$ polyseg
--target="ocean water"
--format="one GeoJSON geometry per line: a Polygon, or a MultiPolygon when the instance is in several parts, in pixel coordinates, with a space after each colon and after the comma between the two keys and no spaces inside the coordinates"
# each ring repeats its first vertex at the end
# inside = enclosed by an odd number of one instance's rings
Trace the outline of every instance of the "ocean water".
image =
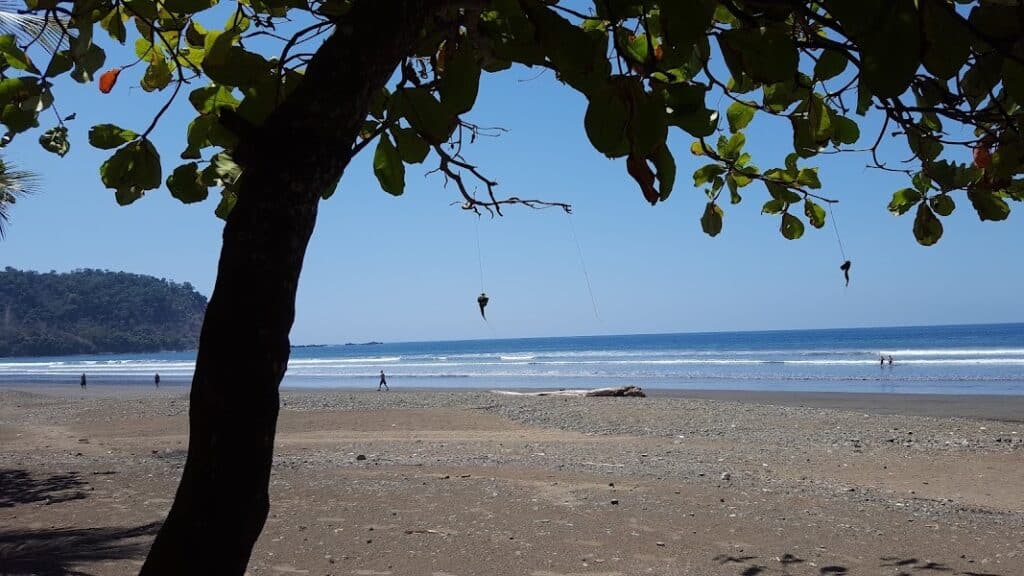
{"type": "MultiPolygon", "coordinates": [[[[385,371],[392,388],[587,388],[603,386],[637,385],[647,389],[707,389],[1024,395],[1024,324],[1011,324],[782,331],[567,337],[300,347],[293,349],[284,387],[376,388],[380,369],[385,371]],[[893,356],[894,364],[879,364],[879,355],[893,356]]],[[[193,368],[194,352],[33,358],[0,358],[0,383],[77,384],[80,373],[88,373],[90,383],[152,385],[153,374],[159,372],[163,384],[188,384],[193,368]]]]}

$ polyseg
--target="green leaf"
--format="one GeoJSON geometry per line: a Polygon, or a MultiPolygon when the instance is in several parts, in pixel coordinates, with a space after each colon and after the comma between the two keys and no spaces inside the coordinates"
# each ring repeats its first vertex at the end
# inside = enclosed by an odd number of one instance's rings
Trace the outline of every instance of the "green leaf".
{"type": "Polygon", "coordinates": [[[655,98],[645,92],[639,81],[628,85],[628,89],[632,91],[632,114],[627,125],[627,136],[631,144],[631,153],[646,157],[665,144],[668,132],[667,116],[664,103],[661,99],[655,98]]]}
{"type": "Polygon", "coordinates": [[[159,154],[149,140],[135,140],[118,149],[100,168],[101,179],[106,187],[114,189],[117,202],[122,205],[130,204],[142,196],[146,190],[158,188],[161,183],[161,171],[159,154]]]}
{"type": "Polygon", "coordinates": [[[53,78],[73,69],[74,63],[67,51],[56,52],[53,56],[44,74],[49,78],[53,78]]]}
{"type": "Polygon", "coordinates": [[[207,147],[214,146],[225,148],[233,148],[237,143],[237,137],[221,125],[216,116],[209,114],[198,116],[189,124],[187,134],[187,149],[180,155],[184,159],[197,159],[201,158],[200,150],[207,147]]]}
{"type": "Polygon", "coordinates": [[[75,67],[71,75],[74,80],[80,83],[87,83],[92,81],[94,75],[103,65],[105,61],[105,52],[98,46],[94,44],[90,44],[85,50],[82,56],[74,58],[75,67]]]}
{"type": "Polygon", "coordinates": [[[648,42],[648,34],[643,34],[635,35],[620,26],[616,31],[615,39],[620,52],[625,55],[627,60],[640,65],[646,64],[650,56],[648,42]]]}
{"type": "Polygon", "coordinates": [[[704,38],[705,33],[712,24],[712,20],[717,2],[709,0],[693,0],[686,2],[672,1],[660,3],[661,21],[664,32],[665,46],[667,50],[680,54],[690,54],[698,41],[704,38]]]}
{"type": "Polygon", "coordinates": [[[858,82],[857,95],[857,102],[856,113],[861,116],[864,116],[871,106],[873,99],[873,95],[869,86],[865,82],[862,75],[858,82]]]}
{"type": "Polygon", "coordinates": [[[193,19],[189,23],[185,31],[185,35],[186,41],[190,47],[199,48],[205,48],[205,38],[207,33],[204,27],[193,19]]]}
{"type": "MultiPolygon", "coordinates": [[[[860,39],[861,49],[861,72],[864,80],[874,94],[885,98],[898,96],[907,90],[920,64],[921,37],[918,12],[915,0],[884,0],[869,33],[860,39]]],[[[830,1],[830,5],[839,4],[842,0],[830,1]]]]}
{"type": "Polygon", "coordinates": [[[124,45],[126,40],[126,30],[121,10],[118,6],[110,10],[100,23],[103,29],[107,31],[108,35],[119,43],[124,45]]]}
{"type": "Polygon", "coordinates": [[[720,49],[735,79],[737,67],[748,77],[762,83],[769,83],[791,81],[796,74],[799,60],[798,52],[792,38],[783,27],[769,27],[765,28],[733,28],[723,32],[718,36],[720,49]]]}
{"type": "Polygon", "coordinates": [[[767,189],[774,199],[780,200],[787,204],[794,204],[798,202],[803,198],[800,195],[781,183],[770,181],[765,181],[764,183],[767,189]]]}
{"type": "Polygon", "coordinates": [[[919,5],[923,27],[924,47],[922,58],[923,66],[938,78],[944,80],[952,78],[966,62],[970,54],[970,38],[968,30],[963,26],[961,20],[953,16],[954,7],[948,6],[946,0],[920,0],[919,5]]]}
{"type": "Polygon", "coordinates": [[[1004,89],[1019,105],[1024,103],[1024,64],[1020,64],[1024,59],[1024,41],[1018,41],[1013,53],[1014,58],[1005,58],[1003,64],[1003,68],[1002,72],[1004,89]]]}
{"type": "Polygon", "coordinates": [[[856,143],[859,139],[860,135],[859,127],[855,121],[843,116],[836,115],[832,117],[833,135],[834,140],[839,143],[851,145],[856,143]]]}
{"type": "Polygon", "coordinates": [[[736,132],[746,127],[753,119],[755,112],[755,107],[739,102],[735,102],[728,107],[726,114],[729,126],[731,132],[736,132]]]}
{"type": "Polygon", "coordinates": [[[470,110],[476,101],[481,73],[480,67],[475,60],[473,51],[465,46],[462,46],[444,62],[444,69],[439,84],[439,90],[442,104],[448,108],[453,114],[461,114],[470,110]]]}
{"type": "Polygon", "coordinates": [[[173,197],[186,204],[197,202],[204,200],[208,197],[208,187],[199,182],[199,172],[197,163],[191,162],[177,167],[167,179],[166,184],[173,197]]]}
{"type": "Polygon", "coordinates": [[[824,144],[830,140],[833,132],[831,120],[832,116],[823,98],[813,93],[808,103],[808,119],[811,139],[819,146],[824,144]]]}
{"type": "Polygon", "coordinates": [[[217,4],[217,0],[163,0],[163,6],[169,11],[173,13],[184,14],[192,14],[201,12],[217,4]]]}
{"type": "Polygon", "coordinates": [[[745,135],[741,132],[733,134],[728,140],[722,138],[717,147],[719,155],[730,161],[736,160],[739,156],[745,143],[745,135]]]}
{"type": "Polygon", "coordinates": [[[814,78],[819,81],[827,80],[839,75],[844,71],[848,64],[848,60],[844,54],[838,50],[828,49],[823,50],[816,63],[814,69],[814,78]]]}
{"type": "Polygon", "coordinates": [[[730,203],[734,205],[739,204],[742,200],[742,198],[738,191],[739,185],[736,179],[736,173],[731,173],[726,176],[725,181],[730,193],[730,203]]]}
{"type": "Polygon", "coordinates": [[[404,192],[405,178],[405,168],[398,151],[393,145],[388,134],[380,134],[373,161],[373,170],[383,190],[394,196],[399,196],[404,192]]]}
{"type": "Polygon", "coordinates": [[[926,162],[923,166],[926,173],[942,191],[947,191],[964,188],[977,181],[984,172],[976,167],[953,163],[943,160],[935,162],[926,162]]]}
{"type": "Polygon", "coordinates": [[[765,85],[763,89],[763,105],[774,112],[784,112],[794,103],[805,98],[807,90],[800,88],[795,82],[790,81],[765,85]]]}
{"type": "Polygon", "coordinates": [[[8,129],[10,133],[21,133],[38,126],[38,114],[33,110],[25,110],[19,106],[10,104],[5,106],[0,114],[0,120],[8,129]]]}
{"type": "Polygon", "coordinates": [[[787,239],[792,240],[799,239],[803,235],[805,228],[803,223],[796,217],[788,213],[783,213],[780,228],[781,234],[787,239]]]}
{"type": "Polygon", "coordinates": [[[204,46],[205,55],[202,61],[202,68],[209,78],[218,84],[236,87],[243,90],[253,87],[269,79],[269,75],[277,71],[277,64],[272,64],[261,55],[248,51],[237,45],[239,34],[235,29],[222,32],[210,31],[205,35],[204,46]]]}
{"type": "Polygon", "coordinates": [[[715,163],[711,163],[703,166],[695,171],[693,175],[694,183],[695,188],[710,182],[715,178],[725,173],[726,169],[722,165],[715,163]]]}
{"type": "Polygon", "coordinates": [[[235,184],[241,176],[243,170],[241,166],[234,161],[230,154],[225,152],[221,152],[214,155],[211,159],[211,165],[207,168],[212,170],[216,183],[223,186],[230,186],[235,184]]]}
{"type": "Polygon", "coordinates": [[[825,225],[826,213],[824,208],[809,199],[806,199],[804,205],[804,213],[811,225],[819,229],[825,225]]]}
{"type": "Polygon", "coordinates": [[[1009,216],[1010,208],[1004,199],[992,192],[975,187],[971,187],[967,193],[968,197],[979,216],[980,220],[999,221],[1005,220],[1009,216]]]}
{"type": "Polygon", "coordinates": [[[124,3],[128,8],[130,13],[136,14],[145,20],[150,21],[156,20],[159,15],[158,8],[154,0],[125,0],[124,3]]]}
{"type": "Polygon", "coordinates": [[[388,102],[391,96],[390,91],[385,87],[383,87],[371,95],[369,106],[369,111],[372,116],[379,120],[384,120],[388,102]]]}
{"type": "Polygon", "coordinates": [[[723,211],[715,202],[707,202],[705,210],[700,220],[703,231],[711,237],[717,236],[721,232],[723,225],[723,211]]]}
{"type": "Polygon", "coordinates": [[[915,189],[923,194],[927,193],[931,188],[931,179],[923,172],[918,172],[911,178],[915,189]]]}
{"type": "Polygon", "coordinates": [[[674,158],[667,146],[662,146],[656,150],[651,159],[657,171],[656,176],[659,183],[659,201],[666,201],[673,189],[676,175],[676,166],[674,158]]]}
{"type": "Polygon", "coordinates": [[[943,149],[943,145],[928,133],[911,128],[907,130],[906,135],[909,147],[922,161],[931,161],[938,157],[941,153],[943,149]]]}
{"type": "Polygon", "coordinates": [[[457,123],[457,118],[431,94],[424,87],[399,89],[396,93],[397,100],[396,105],[400,107],[402,114],[416,131],[430,143],[435,144],[440,144],[447,140],[457,123]]]}
{"type": "Polygon", "coordinates": [[[666,99],[666,105],[673,110],[669,117],[669,121],[672,125],[680,127],[696,138],[701,138],[709,136],[717,129],[718,113],[705,107],[705,96],[708,88],[699,84],[672,84],[665,89],[666,99]]]}
{"type": "Polygon", "coordinates": [[[922,198],[922,194],[916,190],[911,188],[905,188],[895,192],[888,206],[888,210],[895,215],[901,215],[909,211],[912,207],[920,202],[922,198]]]}
{"type": "Polygon", "coordinates": [[[138,137],[138,134],[130,130],[121,128],[112,124],[99,124],[90,128],[88,136],[89,143],[94,147],[101,149],[111,149],[120,147],[121,145],[138,137]]]}
{"type": "Polygon", "coordinates": [[[815,189],[820,189],[821,185],[816,168],[806,168],[798,170],[797,183],[808,188],[815,189]]]}
{"type": "Polygon", "coordinates": [[[941,223],[925,202],[918,205],[918,210],[914,222],[913,231],[918,243],[924,246],[930,246],[935,244],[941,237],[943,233],[943,227],[941,223]]]}
{"type": "Polygon", "coordinates": [[[626,127],[629,120],[629,110],[620,92],[615,85],[610,84],[604,89],[596,91],[589,96],[589,101],[584,120],[585,131],[594,148],[608,157],[613,158],[628,155],[630,148],[629,143],[626,137],[626,127]]]}
{"type": "Polygon", "coordinates": [[[397,147],[402,159],[405,163],[414,164],[423,162],[430,150],[429,144],[425,141],[412,128],[406,128],[392,127],[391,133],[395,140],[397,147]]]}
{"type": "Polygon", "coordinates": [[[155,90],[160,90],[166,87],[171,81],[171,72],[166,61],[162,55],[158,54],[151,58],[150,64],[147,68],[140,83],[142,88],[147,92],[151,92],[155,90]]]}
{"type": "Polygon", "coordinates": [[[70,149],[70,143],[68,139],[68,131],[66,127],[62,126],[57,126],[43,133],[39,138],[39,142],[44,149],[61,157],[65,156],[70,149]]]}
{"type": "Polygon", "coordinates": [[[968,102],[975,106],[988,97],[1000,80],[1003,66],[1003,58],[996,52],[991,52],[978,57],[975,62],[964,75],[960,84],[961,92],[968,97],[968,102]]]}
{"type": "Polygon", "coordinates": [[[937,196],[932,197],[929,201],[931,208],[938,214],[942,216],[949,216],[955,209],[955,202],[948,194],[942,194],[937,196]]]}
{"type": "Polygon", "coordinates": [[[237,193],[232,189],[226,188],[222,190],[222,195],[221,200],[215,210],[215,215],[223,220],[227,220],[234,207],[237,202],[237,193]]]}
{"type": "Polygon", "coordinates": [[[761,213],[764,214],[777,214],[782,212],[787,208],[787,203],[780,199],[771,199],[773,200],[766,201],[762,208],[761,213]]]}
{"type": "Polygon", "coordinates": [[[534,25],[535,33],[533,37],[558,73],[558,78],[589,97],[593,91],[600,89],[610,75],[611,65],[606,54],[608,43],[607,34],[599,31],[587,31],[540,4],[531,2],[511,9],[518,11],[525,11],[534,25]]]}
{"type": "Polygon", "coordinates": [[[35,74],[39,74],[38,70],[25,53],[17,46],[15,38],[13,34],[5,34],[0,37],[0,54],[9,66],[16,69],[30,72],[35,74]]]}
{"type": "Polygon", "coordinates": [[[211,85],[196,89],[190,93],[189,100],[197,111],[202,114],[207,114],[212,113],[223,107],[234,109],[239,105],[239,101],[232,93],[231,89],[225,86],[211,85]]]}

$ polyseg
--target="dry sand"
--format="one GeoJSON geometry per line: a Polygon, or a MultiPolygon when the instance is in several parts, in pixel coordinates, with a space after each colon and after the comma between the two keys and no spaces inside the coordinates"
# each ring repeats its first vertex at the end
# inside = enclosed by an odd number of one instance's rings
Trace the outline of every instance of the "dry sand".
{"type": "MultiPolygon", "coordinates": [[[[1024,398],[787,394],[693,393],[636,399],[507,397],[485,392],[408,392],[286,391],[283,400],[272,485],[272,512],[249,566],[253,575],[595,576],[668,575],[882,575],[1023,576],[1024,569],[1024,398]]],[[[188,399],[183,388],[91,387],[85,394],[75,389],[0,389],[0,574],[133,574],[140,566],[146,547],[167,511],[185,455],[188,399]]]]}

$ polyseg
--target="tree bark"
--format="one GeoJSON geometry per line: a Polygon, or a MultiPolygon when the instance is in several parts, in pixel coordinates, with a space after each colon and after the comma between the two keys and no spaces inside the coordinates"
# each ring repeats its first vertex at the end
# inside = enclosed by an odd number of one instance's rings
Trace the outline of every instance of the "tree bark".
{"type": "Polygon", "coordinates": [[[279,403],[278,387],[287,367],[297,285],[307,245],[315,223],[319,198],[338,181],[352,155],[352,148],[368,109],[369,98],[388,81],[433,11],[447,3],[442,1],[359,0],[315,54],[300,85],[255,132],[242,142],[246,152],[237,202],[225,225],[217,278],[204,320],[190,397],[190,431],[188,456],[172,508],[156,538],[141,571],[142,576],[214,574],[226,576],[243,574],[269,509],[269,481],[279,403]]]}

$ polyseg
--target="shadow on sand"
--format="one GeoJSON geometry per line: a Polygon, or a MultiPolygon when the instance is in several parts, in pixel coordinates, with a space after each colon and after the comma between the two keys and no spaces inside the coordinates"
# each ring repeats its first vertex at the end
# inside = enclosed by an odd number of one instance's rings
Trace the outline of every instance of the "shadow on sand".
{"type": "Polygon", "coordinates": [[[66,575],[89,576],[86,572],[76,571],[72,567],[79,564],[118,559],[142,558],[148,549],[149,539],[142,537],[153,536],[159,529],[161,522],[128,528],[62,528],[33,530],[29,529],[0,530],[0,574],[9,575],[28,574],[51,576],[66,575]]]}
{"type": "Polygon", "coordinates": [[[11,507],[19,504],[38,503],[51,504],[86,498],[86,494],[82,489],[87,485],[76,472],[54,475],[44,479],[33,478],[29,473],[23,470],[0,469],[0,507],[11,507]]]}
{"type": "MultiPolygon", "coordinates": [[[[142,557],[147,550],[151,536],[158,532],[161,522],[133,527],[73,528],[30,529],[26,528],[0,528],[0,576],[30,574],[43,576],[72,575],[88,576],[86,572],[73,570],[73,566],[93,562],[142,557]]],[[[87,498],[87,483],[75,472],[35,478],[25,470],[0,469],[0,508],[22,505],[47,505],[87,498]]]]}
{"type": "MultiPolygon", "coordinates": [[[[799,574],[814,574],[818,576],[852,576],[853,572],[841,565],[809,566],[805,560],[787,552],[779,557],[769,559],[761,559],[756,556],[742,556],[738,557],[722,555],[716,556],[713,560],[720,565],[737,564],[739,569],[738,576],[790,576],[797,565],[801,567],[798,570],[799,574]],[[759,560],[765,560],[764,564],[757,562],[759,560]]],[[[1005,576],[997,573],[956,570],[942,563],[920,560],[916,558],[903,558],[886,556],[879,559],[879,567],[895,569],[894,576],[925,576],[929,574],[947,574],[951,576],[1005,576]]]]}

